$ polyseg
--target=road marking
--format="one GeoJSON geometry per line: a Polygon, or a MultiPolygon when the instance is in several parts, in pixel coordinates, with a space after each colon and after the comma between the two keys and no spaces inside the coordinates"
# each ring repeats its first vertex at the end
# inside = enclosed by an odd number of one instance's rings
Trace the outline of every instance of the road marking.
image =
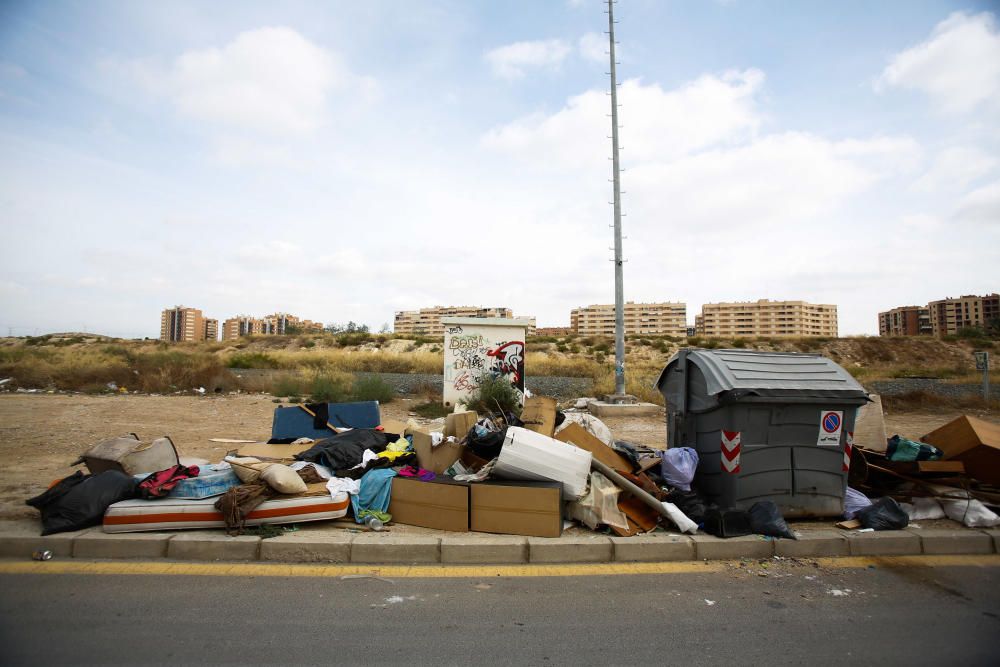
{"type": "MultiPolygon", "coordinates": [[[[209,576],[338,577],[346,575],[367,575],[402,578],[557,577],[662,574],[712,573],[730,570],[738,561],[693,561],[646,563],[615,563],[528,565],[367,565],[245,563],[128,562],[75,560],[71,561],[50,561],[0,562],[0,574],[45,574],[209,576]]],[[[820,566],[833,569],[863,569],[872,566],[885,568],[923,566],[1000,567],[1000,555],[972,556],[940,556],[852,557],[814,559],[820,566]]]]}

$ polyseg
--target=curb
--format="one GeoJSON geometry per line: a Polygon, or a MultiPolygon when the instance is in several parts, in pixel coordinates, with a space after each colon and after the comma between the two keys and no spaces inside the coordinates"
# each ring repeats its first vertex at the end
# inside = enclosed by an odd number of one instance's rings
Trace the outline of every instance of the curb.
{"type": "Polygon", "coordinates": [[[909,529],[871,533],[836,530],[820,530],[802,535],[798,540],[775,539],[753,536],[723,539],[708,535],[656,534],[626,538],[599,535],[540,538],[478,534],[438,536],[396,536],[386,533],[343,533],[328,535],[287,534],[265,540],[255,536],[230,537],[218,531],[188,531],[180,533],[150,533],[108,534],[97,528],[42,537],[22,529],[15,533],[0,533],[0,558],[29,559],[36,550],[50,550],[55,558],[106,559],[159,559],[238,562],[259,561],[293,563],[384,564],[520,564],[674,562],[698,560],[729,560],[745,558],[796,557],[814,558],[854,556],[977,555],[1000,553],[1000,529],[909,529]]]}

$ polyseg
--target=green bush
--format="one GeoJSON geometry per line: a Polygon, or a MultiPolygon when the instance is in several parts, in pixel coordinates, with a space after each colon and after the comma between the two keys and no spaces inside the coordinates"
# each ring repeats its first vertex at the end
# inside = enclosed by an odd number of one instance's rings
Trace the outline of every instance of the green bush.
{"type": "Polygon", "coordinates": [[[732,341],[732,347],[738,349],[742,349],[746,348],[748,343],[745,339],[737,338],[732,341]]]}
{"type": "Polygon", "coordinates": [[[345,374],[317,374],[311,382],[310,393],[312,402],[321,402],[336,403],[345,402],[350,399],[350,376],[345,374]]]}
{"type": "Polygon", "coordinates": [[[360,377],[354,380],[352,391],[352,398],[357,401],[377,401],[383,404],[391,403],[395,396],[395,391],[393,387],[382,379],[374,376],[360,377]]]}
{"type": "Polygon", "coordinates": [[[304,383],[301,378],[293,376],[283,376],[275,382],[271,393],[275,396],[286,397],[298,396],[302,394],[304,390],[304,383]]]}
{"type": "Polygon", "coordinates": [[[466,398],[461,401],[467,409],[475,411],[481,415],[496,414],[499,410],[520,414],[521,406],[517,392],[505,376],[495,376],[487,373],[478,378],[478,387],[466,398]]]}
{"type": "Polygon", "coordinates": [[[420,416],[429,419],[435,419],[444,417],[451,413],[451,410],[443,405],[440,401],[430,401],[419,404],[412,407],[413,411],[420,416]]]}

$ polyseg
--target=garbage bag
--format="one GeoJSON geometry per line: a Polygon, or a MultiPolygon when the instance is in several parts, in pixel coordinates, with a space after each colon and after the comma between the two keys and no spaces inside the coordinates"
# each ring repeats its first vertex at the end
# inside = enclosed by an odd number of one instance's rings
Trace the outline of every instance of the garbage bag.
{"type": "Polygon", "coordinates": [[[871,528],[875,530],[898,530],[906,527],[909,522],[909,518],[897,501],[889,497],[884,497],[876,500],[869,506],[858,511],[854,517],[866,528],[871,528]]]}
{"type": "Polygon", "coordinates": [[[891,461],[901,461],[905,462],[916,461],[932,461],[942,459],[943,451],[932,445],[907,439],[895,434],[887,442],[886,456],[891,461]]]}
{"type": "Polygon", "coordinates": [[[28,500],[27,504],[40,510],[43,528],[41,535],[76,530],[100,524],[106,510],[111,504],[135,497],[137,482],[133,477],[119,470],[107,470],[95,475],[82,476],[80,471],[58,483],[55,487],[36,497],[28,500]]]}
{"type": "Polygon", "coordinates": [[[661,504],[667,513],[672,522],[684,533],[693,533],[697,532],[698,524],[692,520],[674,504],[661,500],[661,504]]]}
{"type": "Polygon", "coordinates": [[[695,449],[688,447],[677,447],[661,451],[661,474],[669,486],[690,492],[690,484],[694,477],[699,458],[695,449]]]}
{"type": "Polygon", "coordinates": [[[768,536],[796,539],[783,517],[780,510],[773,501],[757,501],[748,511],[751,529],[753,533],[768,536]]]}
{"type": "Polygon", "coordinates": [[[680,509],[684,514],[697,524],[702,524],[705,520],[706,510],[704,502],[695,490],[687,491],[683,491],[674,487],[667,495],[666,500],[680,509]]]}
{"type": "Polygon", "coordinates": [[[942,519],[946,517],[946,513],[939,502],[932,498],[915,497],[912,503],[900,503],[901,508],[906,512],[910,521],[931,520],[942,519]]]}
{"type": "Polygon", "coordinates": [[[843,516],[846,520],[855,518],[857,512],[862,509],[871,505],[872,501],[862,493],[848,486],[845,493],[844,510],[843,516]]]}
{"type": "Polygon", "coordinates": [[[938,498],[947,518],[960,522],[967,527],[983,528],[994,527],[1000,524],[1000,517],[989,509],[981,502],[971,497],[968,491],[951,487],[938,485],[931,488],[938,494],[946,498],[938,498]]]}
{"type": "Polygon", "coordinates": [[[610,430],[601,420],[594,416],[587,413],[582,413],[572,412],[570,413],[565,413],[565,419],[563,423],[558,425],[555,431],[556,435],[563,428],[570,423],[576,423],[610,447],[612,443],[612,434],[610,430]]]}
{"type": "Polygon", "coordinates": [[[481,458],[489,460],[494,459],[498,457],[503,446],[507,430],[504,428],[498,431],[487,431],[474,426],[469,432],[466,440],[466,444],[475,454],[481,458]]]}
{"type": "Polygon", "coordinates": [[[717,508],[709,508],[705,515],[704,530],[708,533],[723,538],[749,535],[753,533],[747,512],[740,510],[721,510],[717,508]]]}

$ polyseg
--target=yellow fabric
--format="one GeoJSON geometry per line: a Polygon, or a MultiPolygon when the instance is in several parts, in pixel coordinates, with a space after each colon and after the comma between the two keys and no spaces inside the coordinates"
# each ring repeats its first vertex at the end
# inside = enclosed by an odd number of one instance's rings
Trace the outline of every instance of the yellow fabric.
{"type": "Polygon", "coordinates": [[[407,441],[405,437],[401,437],[400,439],[390,444],[386,447],[386,451],[395,452],[402,452],[408,449],[409,445],[409,441],[407,441]]]}
{"type": "Polygon", "coordinates": [[[408,453],[404,451],[393,451],[387,450],[378,454],[379,457],[388,459],[393,462],[395,459],[408,453]]]}

